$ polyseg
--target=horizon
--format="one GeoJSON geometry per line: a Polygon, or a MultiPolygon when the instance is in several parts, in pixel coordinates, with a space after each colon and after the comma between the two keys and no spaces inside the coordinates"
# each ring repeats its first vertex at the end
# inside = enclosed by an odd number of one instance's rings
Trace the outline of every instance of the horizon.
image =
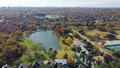
{"type": "Polygon", "coordinates": [[[89,0],[73,0],[75,1],[69,0],[43,0],[45,1],[41,0],[37,0],[31,1],[27,0],[23,1],[19,0],[1,0],[0,5],[0,7],[104,7],[102,8],[106,7],[117,8],[115,7],[120,8],[120,1],[118,0],[113,0],[115,1],[111,0],[100,0],[102,1],[95,0],[91,0],[93,1],[89,0]]]}
{"type": "Polygon", "coordinates": [[[67,6],[58,6],[60,7],[52,6],[41,6],[43,7],[37,6],[0,6],[0,8],[120,8],[120,7],[85,7],[75,6],[71,7],[67,6]]]}

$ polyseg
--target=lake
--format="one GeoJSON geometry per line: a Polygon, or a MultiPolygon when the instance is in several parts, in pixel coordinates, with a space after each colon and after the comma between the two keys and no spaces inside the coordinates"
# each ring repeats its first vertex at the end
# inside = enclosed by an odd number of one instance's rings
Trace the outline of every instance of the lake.
{"type": "Polygon", "coordinates": [[[108,45],[104,47],[108,49],[110,50],[115,49],[116,51],[120,51],[120,44],[117,44],[113,45],[108,45]]]}
{"type": "Polygon", "coordinates": [[[42,50],[48,50],[50,48],[54,48],[52,49],[57,50],[61,48],[60,46],[59,39],[56,33],[52,31],[39,31],[41,32],[36,32],[31,34],[29,37],[29,38],[35,42],[35,43],[39,45],[42,50]]]}

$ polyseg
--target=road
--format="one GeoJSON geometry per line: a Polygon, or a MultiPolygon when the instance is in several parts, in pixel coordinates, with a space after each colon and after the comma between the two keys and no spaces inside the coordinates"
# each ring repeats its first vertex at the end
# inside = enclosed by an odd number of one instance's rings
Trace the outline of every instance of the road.
{"type": "Polygon", "coordinates": [[[97,43],[90,40],[86,37],[81,34],[75,29],[72,27],[71,26],[72,31],[77,33],[78,35],[84,39],[86,39],[89,43],[90,41],[92,45],[96,47],[101,51],[99,52],[103,52],[112,56],[112,52],[106,49],[97,43]]]}

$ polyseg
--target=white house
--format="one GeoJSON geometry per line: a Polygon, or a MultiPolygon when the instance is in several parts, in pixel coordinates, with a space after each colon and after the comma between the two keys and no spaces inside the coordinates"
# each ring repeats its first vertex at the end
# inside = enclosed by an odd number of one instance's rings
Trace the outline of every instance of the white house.
{"type": "Polygon", "coordinates": [[[65,59],[55,59],[54,62],[57,63],[61,63],[63,66],[63,64],[67,64],[67,60],[65,59]]]}

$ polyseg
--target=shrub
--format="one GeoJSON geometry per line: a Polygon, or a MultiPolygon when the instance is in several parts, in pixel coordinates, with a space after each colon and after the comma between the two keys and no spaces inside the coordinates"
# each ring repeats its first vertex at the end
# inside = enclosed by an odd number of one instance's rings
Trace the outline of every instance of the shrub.
{"type": "Polygon", "coordinates": [[[120,51],[115,51],[113,54],[115,57],[120,58],[120,51]]]}

